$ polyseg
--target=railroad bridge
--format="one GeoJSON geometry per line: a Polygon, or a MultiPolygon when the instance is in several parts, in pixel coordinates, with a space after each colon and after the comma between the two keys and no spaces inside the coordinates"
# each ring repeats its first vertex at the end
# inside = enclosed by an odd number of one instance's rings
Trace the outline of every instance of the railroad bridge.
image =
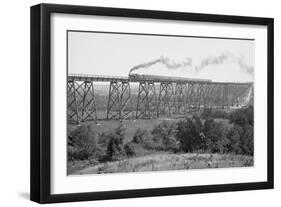
{"type": "Polygon", "coordinates": [[[193,111],[201,110],[205,108],[216,109],[240,108],[247,105],[253,97],[253,82],[244,83],[224,82],[212,82],[211,80],[199,79],[193,79],[178,77],[171,77],[148,75],[129,74],[129,77],[117,76],[105,76],[78,74],[68,74],[67,101],[67,117],[69,122],[79,123],[86,121],[97,120],[101,118],[97,117],[96,96],[94,86],[94,82],[109,82],[109,88],[106,111],[106,119],[138,119],[157,118],[161,116],[170,116],[174,114],[184,114],[193,111]],[[130,85],[133,83],[138,84],[138,90],[136,100],[132,101],[132,95],[130,85]]]}

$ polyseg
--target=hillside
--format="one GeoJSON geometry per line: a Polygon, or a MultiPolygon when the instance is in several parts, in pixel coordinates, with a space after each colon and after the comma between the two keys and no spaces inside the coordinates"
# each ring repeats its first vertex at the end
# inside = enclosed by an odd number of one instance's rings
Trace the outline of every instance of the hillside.
{"type": "Polygon", "coordinates": [[[70,175],[94,174],[107,173],[139,172],[147,171],[180,170],[195,169],[218,168],[240,167],[244,167],[253,166],[253,157],[251,156],[240,155],[222,154],[213,154],[205,153],[207,154],[189,153],[178,154],[166,153],[156,153],[158,154],[146,155],[148,156],[135,157],[120,161],[102,163],[97,165],[92,165],[88,162],[88,166],[82,169],[77,169],[72,168],[69,172],[70,175]]]}

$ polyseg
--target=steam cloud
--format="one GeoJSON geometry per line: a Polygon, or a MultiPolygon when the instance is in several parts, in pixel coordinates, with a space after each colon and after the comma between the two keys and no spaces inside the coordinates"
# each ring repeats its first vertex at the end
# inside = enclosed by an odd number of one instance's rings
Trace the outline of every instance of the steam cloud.
{"type": "Polygon", "coordinates": [[[250,74],[253,74],[254,72],[254,67],[246,64],[244,59],[245,58],[241,57],[238,59],[238,63],[241,69],[246,72],[250,74]]]}
{"type": "Polygon", "coordinates": [[[224,53],[218,56],[211,56],[202,60],[200,64],[194,67],[196,72],[198,72],[205,68],[205,67],[215,65],[219,65],[224,63],[228,61],[229,62],[233,62],[238,64],[241,70],[247,73],[252,74],[253,74],[254,70],[254,67],[249,65],[245,62],[245,58],[243,56],[237,57],[234,55],[230,53],[224,53]]]}
{"type": "Polygon", "coordinates": [[[192,59],[190,58],[186,58],[186,60],[179,62],[172,61],[167,57],[162,56],[159,58],[155,60],[148,62],[140,64],[131,68],[130,73],[137,70],[141,68],[148,68],[153,65],[159,63],[163,64],[166,68],[171,69],[176,69],[182,67],[189,66],[194,68],[196,73],[200,72],[200,71],[209,66],[213,66],[222,64],[226,62],[233,62],[238,64],[241,70],[247,73],[252,74],[253,74],[254,70],[253,66],[249,65],[245,62],[245,58],[242,56],[238,57],[230,53],[225,52],[218,56],[211,56],[206,58],[202,60],[200,64],[195,66],[192,65],[192,59]]]}
{"type": "Polygon", "coordinates": [[[163,64],[166,68],[171,69],[175,69],[186,66],[192,66],[192,59],[190,58],[185,58],[187,59],[181,62],[179,62],[171,61],[169,58],[161,56],[160,58],[146,63],[143,63],[133,67],[130,71],[130,73],[137,70],[141,68],[147,68],[157,63],[159,63],[163,64]]]}
{"type": "Polygon", "coordinates": [[[196,66],[195,67],[195,71],[198,72],[204,68],[211,65],[216,65],[223,64],[226,60],[230,59],[230,56],[224,53],[220,55],[215,57],[214,56],[206,58],[202,60],[200,65],[196,66]]]}

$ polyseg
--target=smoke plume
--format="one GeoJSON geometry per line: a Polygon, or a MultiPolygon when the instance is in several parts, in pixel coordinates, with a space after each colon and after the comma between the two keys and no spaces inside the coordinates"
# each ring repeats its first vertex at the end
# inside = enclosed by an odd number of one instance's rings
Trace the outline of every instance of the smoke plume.
{"type": "Polygon", "coordinates": [[[167,57],[161,56],[161,57],[155,60],[148,62],[140,64],[131,68],[130,73],[137,70],[141,68],[147,68],[157,63],[159,63],[163,64],[166,68],[171,69],[175,69],[186,66],[192,66],[192,59],[190,58],[185,58],[187,59],[181,62],[178,62],[172,61],[167,57]]]}
{"type": "Polygon", "coordinates": [[[225,52],[218,56],[211,56],[206,58],[202,60],[200,64],[194,67],[194,68],[197,73],[202,70],[206,67],[209,66],[213,66],[222,64],[226,62],[229,62],[238,64],[241,70],[244,72],[251,74],[253,74],[254,70],[254,67],[250,65],[249,65],[245,62],[245,58],[242,56],[238,57],[230,53],[225,52]]]}
{"type": "Polygon", "coordinates": [[[253,74],[254,72],[254,67],[246,64],[244,58],[245,57],[240,57],[237,62],[241,69],[246,72],[250,74],[253,74]]]}
{"type": "Polygon", "coordinates": [[[218,56],[211,56],[202,60],[200,65],[194,67],[196,72],[198,72],[202,70],[204,68],[211,65],[216,65],[223,64],[226,60],[230,58],[227,54],[224,53],[218,56]]]}
{"type": "Polygon", "coordinates": [[[216,56],[210,56],[202,60],[199,65],[197,65],[193,66],[191,58],[187,58],[183,61],[179,62],[177,62],[170,60],[170,58],[162,56],[159,58],[155,60],[140,64],[130,69],[130,73],[142,68],[148,68],[153,65],[158,63],[163,64],[166,68],[171,69],[176,69],[182,67],[188,66],[193,67],[196,73],[197,73],[209,66],[213,66],[220,65],[226,62],[235,63],[239,65],[240,69],[244,72],[251,74],[253,74],[254,70],[253,66],[249,65],[245,62],[245,58],[242,56],[238,57],[233,54],[229,52],[225,52],[220,55],[216,56]]]}

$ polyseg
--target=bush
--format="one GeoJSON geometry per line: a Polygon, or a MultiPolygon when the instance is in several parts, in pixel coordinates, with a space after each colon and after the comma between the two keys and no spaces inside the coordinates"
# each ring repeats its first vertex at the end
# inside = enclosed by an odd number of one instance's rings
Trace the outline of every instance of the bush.
{"type": "Polygon", "coordinates": [[[107,153],[108,159],[113,160],[119,160],[124,159],[125,156],[126,158],[126,153],[124,147],[124,130],[122,124],[120,124],[114,131],[108,135],[110,140],[108,144],[107,151],[107,153]]]}
{"type": "Polygon", "coordinates": [[[201,113],[202,118],[206,119],[213,118],[223,118],[228,119],[229,117],[229,113],[226,112],[222,110],[218,110],[207,108],[205,108],[202,113],[202,115],[201,113]]]}
{"type": "Polygon", "coordinates": [[[179,148],[179,144],[176,138],[177,128],[176,129],[176,124],[172,123],[169,123],[168,121],[164,121],[158,125],[153,129],[151,133],[153,137],[152,136],[153,143],[151,143],[155,148],[159,150],[172,151],[177,151],[179,148]]]}
{"type": "Polygon", "coordinates": [[[134,142],[128,142],[124,147],[126,154],[128,157],[135,156],[141,156],[146,154],[145,150],[141,144],[138,144],[134,142]]]}
{"type": "Polygon", "coordinates": [[[229,132],[227,136],[229,140],[229,143],[227,147],[227,151],[230,152],[237,154],[242,154],[241,143],[241,137],[243,133],[243,129],[238,125],[235,125],[229,132]]]}
{"type": "Polygon", "coordinates": [[[182,121],[180,121],[177,125],[177,132],[176,136],[178,139],[180,143],[180,149],[186,152],[193,152],[194,150],[198,150],[203,148],[203,144],[204,140],[203,141],[204,135],[203,137],[201,133],[202,129],[202,124],[201,120],[197,117],[193,117],[192,119],[187,118],[186,120],[182,121]]]}
{"type": "Polygon", "coordinates": [[[138,128],[135,133],[133,137],[132,143],[140,145],[143,149],[154,150],[163,150],[162,142],[160,145],[158,142],[154,142],[153,135],[152,137],[151,133],[146,130],[145,130],[138,128]]]}
{"type": "Polygon", "coordinates": [[[254,148],[253,131],[253,126],[251,125],[248,125],[244,126],[244,131],[241,141],[241,146],[243,154],[253,155],[254,153],[254,148]]]}
{"type": "Polygon", "coordinates": [[[124,148],[126,153],[126,155],[130,157],[131,156],[135,156],[137,154],[135,148],[136,144],[137,146],[138,144],[131,142],[130,142],[126,144],[124,148]]]}
{"type": "MultiPolygon", "coordinates": [[[[253,135],[254,115],[253,106],[249,106],[249,107],[241,109],[238,110],[232,113],[230,117],[230,122],[234,123],[235,124],[234,129],[238,130],[237,131],[236,139],[238,139],[238,133],[240,138],[239,141],[239,150],[235,149],[231,149],[236,153],[246,154],[249,155],[253,155],[254,151],[254,139],[253,135]]],[[[229,139],[233,139],[234,138],[230,135],[229,139]]],[[[237,142],[236,145],[238,144],[237,142]]]]}
{"type": "Polygon", "coordinates": [[[206,141],[205,145],[205,149],[212,152],[213,153],[223,153],[227,152],[227,146],[229,145],[229,141],[227,138],[227,132],[228,134],[227,128],[222,124],[224,123],[218,123],[213,120],[214,119],[208,119],[210,120],[206,120],[204,126],[204,133],[206,141]]]}
{"type": "Polygon", "coordinates": [[[73,147],[74,146],[68,146],[67,148],[68,156],[68,160],[72,161],[75,160],[83,160],[88,159],[89,155],[85,150],[73,147]]]}
{"type": "Polygon", "coordinates": [[[100,147],[98,143],[98,136],[91,125],[83,125],[72,131],[68,137],[68,160],[83,160],[91,158],[89,157],[96,159],[100,159],[101,157],[104,153],[100,147]]]}
{"type": "Polygon", "coordinates": [[[239,109],[230,114],[230,122],[241,126],[242,127],[249,125],[253,126],[254,124],[254,115],[253,106],[250,106],[246,108],[239,109]]]}
{"type": "Polygon", "coordinates": [[[138,128],[135,133],[133,137],[133,142],[137,144],[144,144],[145,140],[145,135],[146,137],[148,132],[145,130],[138,128]]]}
{"type": "Polygon", "coordinates": [[[231,123],[234,123],[234,126],[229,129],[222,123],[216,122],[212,119],[207,119],[203,124],[198,117],[194,117],[191,119],[187,118],[186,120],[178,122],[177,125],[177,132],[176,136],[180,143],[180,149],[186,152],[190,152],[199,151],[215,153],[229,153],[242,154],[253,155],[254,151],[253,134],[253,107],[249,107],[247,108],[243,108],[231,113],[230,118],[231,123]]]}

